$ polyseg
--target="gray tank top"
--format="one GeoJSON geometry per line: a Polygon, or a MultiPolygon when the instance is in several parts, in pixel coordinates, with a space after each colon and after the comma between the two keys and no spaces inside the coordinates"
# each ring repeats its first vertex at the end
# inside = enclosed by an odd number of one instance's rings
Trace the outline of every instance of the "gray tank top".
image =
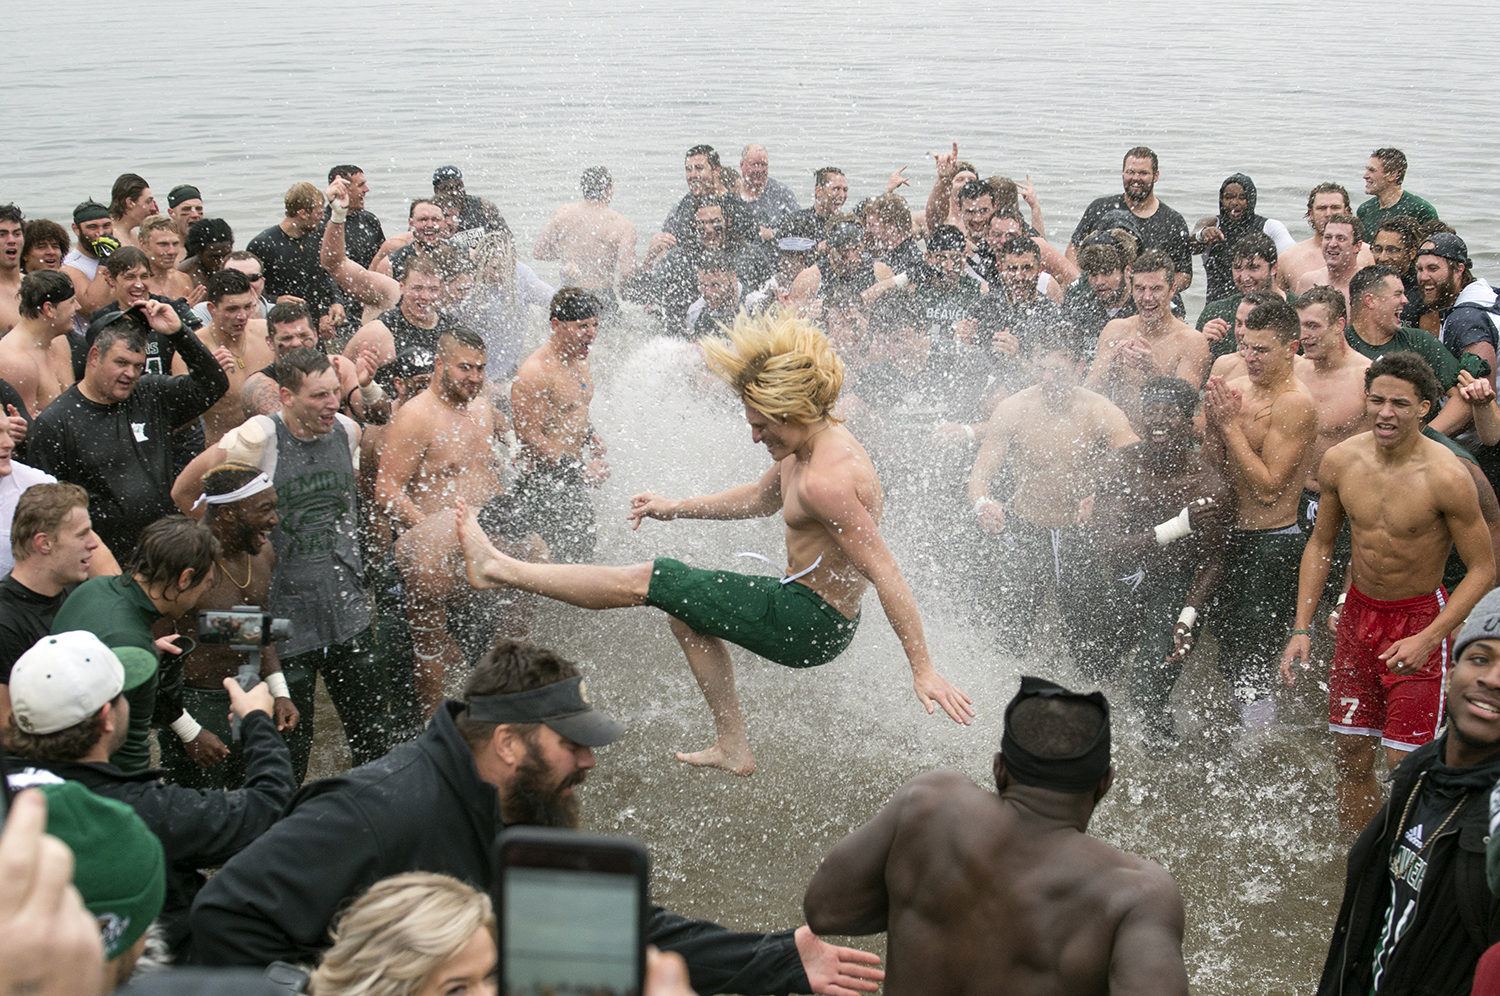
{"type": "Polygon", "coordinates": [[[279,527],[271,534],[277,558],[270,597],[271,612],[292,621],[292,636],[277,648],[283,658],[347,641],[371,625],[370,607],[362,582],[362,567],[358,547],[358,516],[356,474],[344,417],[327,433],[305,440],[292,435],[279,412],[271,418],[276,427],[275,454],[270,454],[272,479],[278,495],[279,527]]]}

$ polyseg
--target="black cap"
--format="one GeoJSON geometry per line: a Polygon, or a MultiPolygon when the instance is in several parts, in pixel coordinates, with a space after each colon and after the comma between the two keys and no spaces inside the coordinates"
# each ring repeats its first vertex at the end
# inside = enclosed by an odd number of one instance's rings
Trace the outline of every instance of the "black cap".
{"type": "Polygon", "coordinates": [[[1465,242],[1457,234],[1438,232],[1427,238],[1418,251],[1417,256],[1428,255],[1435,256],[1463,264],[1467,267],[1471,266],[1465,242]]]}
{"type": "Polygon", "coordinates": [[[461,170],[456,166],[448,165],[437,168],[434,173],[432,181],[435,188],[440,183],[446,180],[462,178],[461,170]]]}
{"type": "Polygon", "coordinates": [[[496,695],[472,696],[465,700],[469,718],[477,721],[501,724],[516,723],[543,723],[560,735],[584,746],[599,747],[613,742],[625,733],[625,726],[592,707],[584,679],[580,676],[566,679],[523,692],[496,695]]]}

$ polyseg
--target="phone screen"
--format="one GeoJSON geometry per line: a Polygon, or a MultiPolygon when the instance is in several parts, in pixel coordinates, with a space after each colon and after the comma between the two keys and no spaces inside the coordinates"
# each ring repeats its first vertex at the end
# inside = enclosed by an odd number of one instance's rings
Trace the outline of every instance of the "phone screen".
{"type": "Polygon", "coordinates": [[[509,866],[504,870],[506,900],[503,929],[504,944],[504,993],[525,996],[578,993],[594,996],[638,995],[641,983],[637,976],[640,949],[639,920],[641,879],[634,875],[595,871],[509,866]]]}

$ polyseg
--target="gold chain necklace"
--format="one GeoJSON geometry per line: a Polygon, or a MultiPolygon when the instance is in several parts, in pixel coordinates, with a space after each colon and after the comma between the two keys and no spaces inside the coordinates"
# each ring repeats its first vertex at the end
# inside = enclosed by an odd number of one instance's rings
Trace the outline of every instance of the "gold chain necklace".
{"type": "MultiPolygon", "coordinates": [[[[1467,800],[1469,793],[1465,792],[1457,804],[1434,832],[1426,837],[1423,843],[1416,853],[1419,858],[1436,837],[1437,838],[1462,807],[1467,800]]],[[[1403,810],[1402,817],[1397,829],[1397,838],[1399,842],[1403,833],[1407,828],[1407,821],[1414,802],[1420,792],[1422,782],[1427,772],[1423,772],[1419,776],[1403,810]]]]}
{"type": "Polygon", "coordinates": [[[247,577],[245,583],[241,584],[234,579],[223,562],[216,560],[216,562],[225,575],[233,583],[242,591],[248,588],[253,578],[253,559],[247,555],[247,577]]]}

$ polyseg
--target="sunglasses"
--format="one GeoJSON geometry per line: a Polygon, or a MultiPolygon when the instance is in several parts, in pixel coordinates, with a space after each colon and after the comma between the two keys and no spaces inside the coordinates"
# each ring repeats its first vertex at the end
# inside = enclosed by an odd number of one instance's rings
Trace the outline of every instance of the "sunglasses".
{"type": "Polygon", "coordinates": [[[252,282],[258,281],[264,279],[263,271],[252,274],[245,274],[248,280],[252,282]]]}

